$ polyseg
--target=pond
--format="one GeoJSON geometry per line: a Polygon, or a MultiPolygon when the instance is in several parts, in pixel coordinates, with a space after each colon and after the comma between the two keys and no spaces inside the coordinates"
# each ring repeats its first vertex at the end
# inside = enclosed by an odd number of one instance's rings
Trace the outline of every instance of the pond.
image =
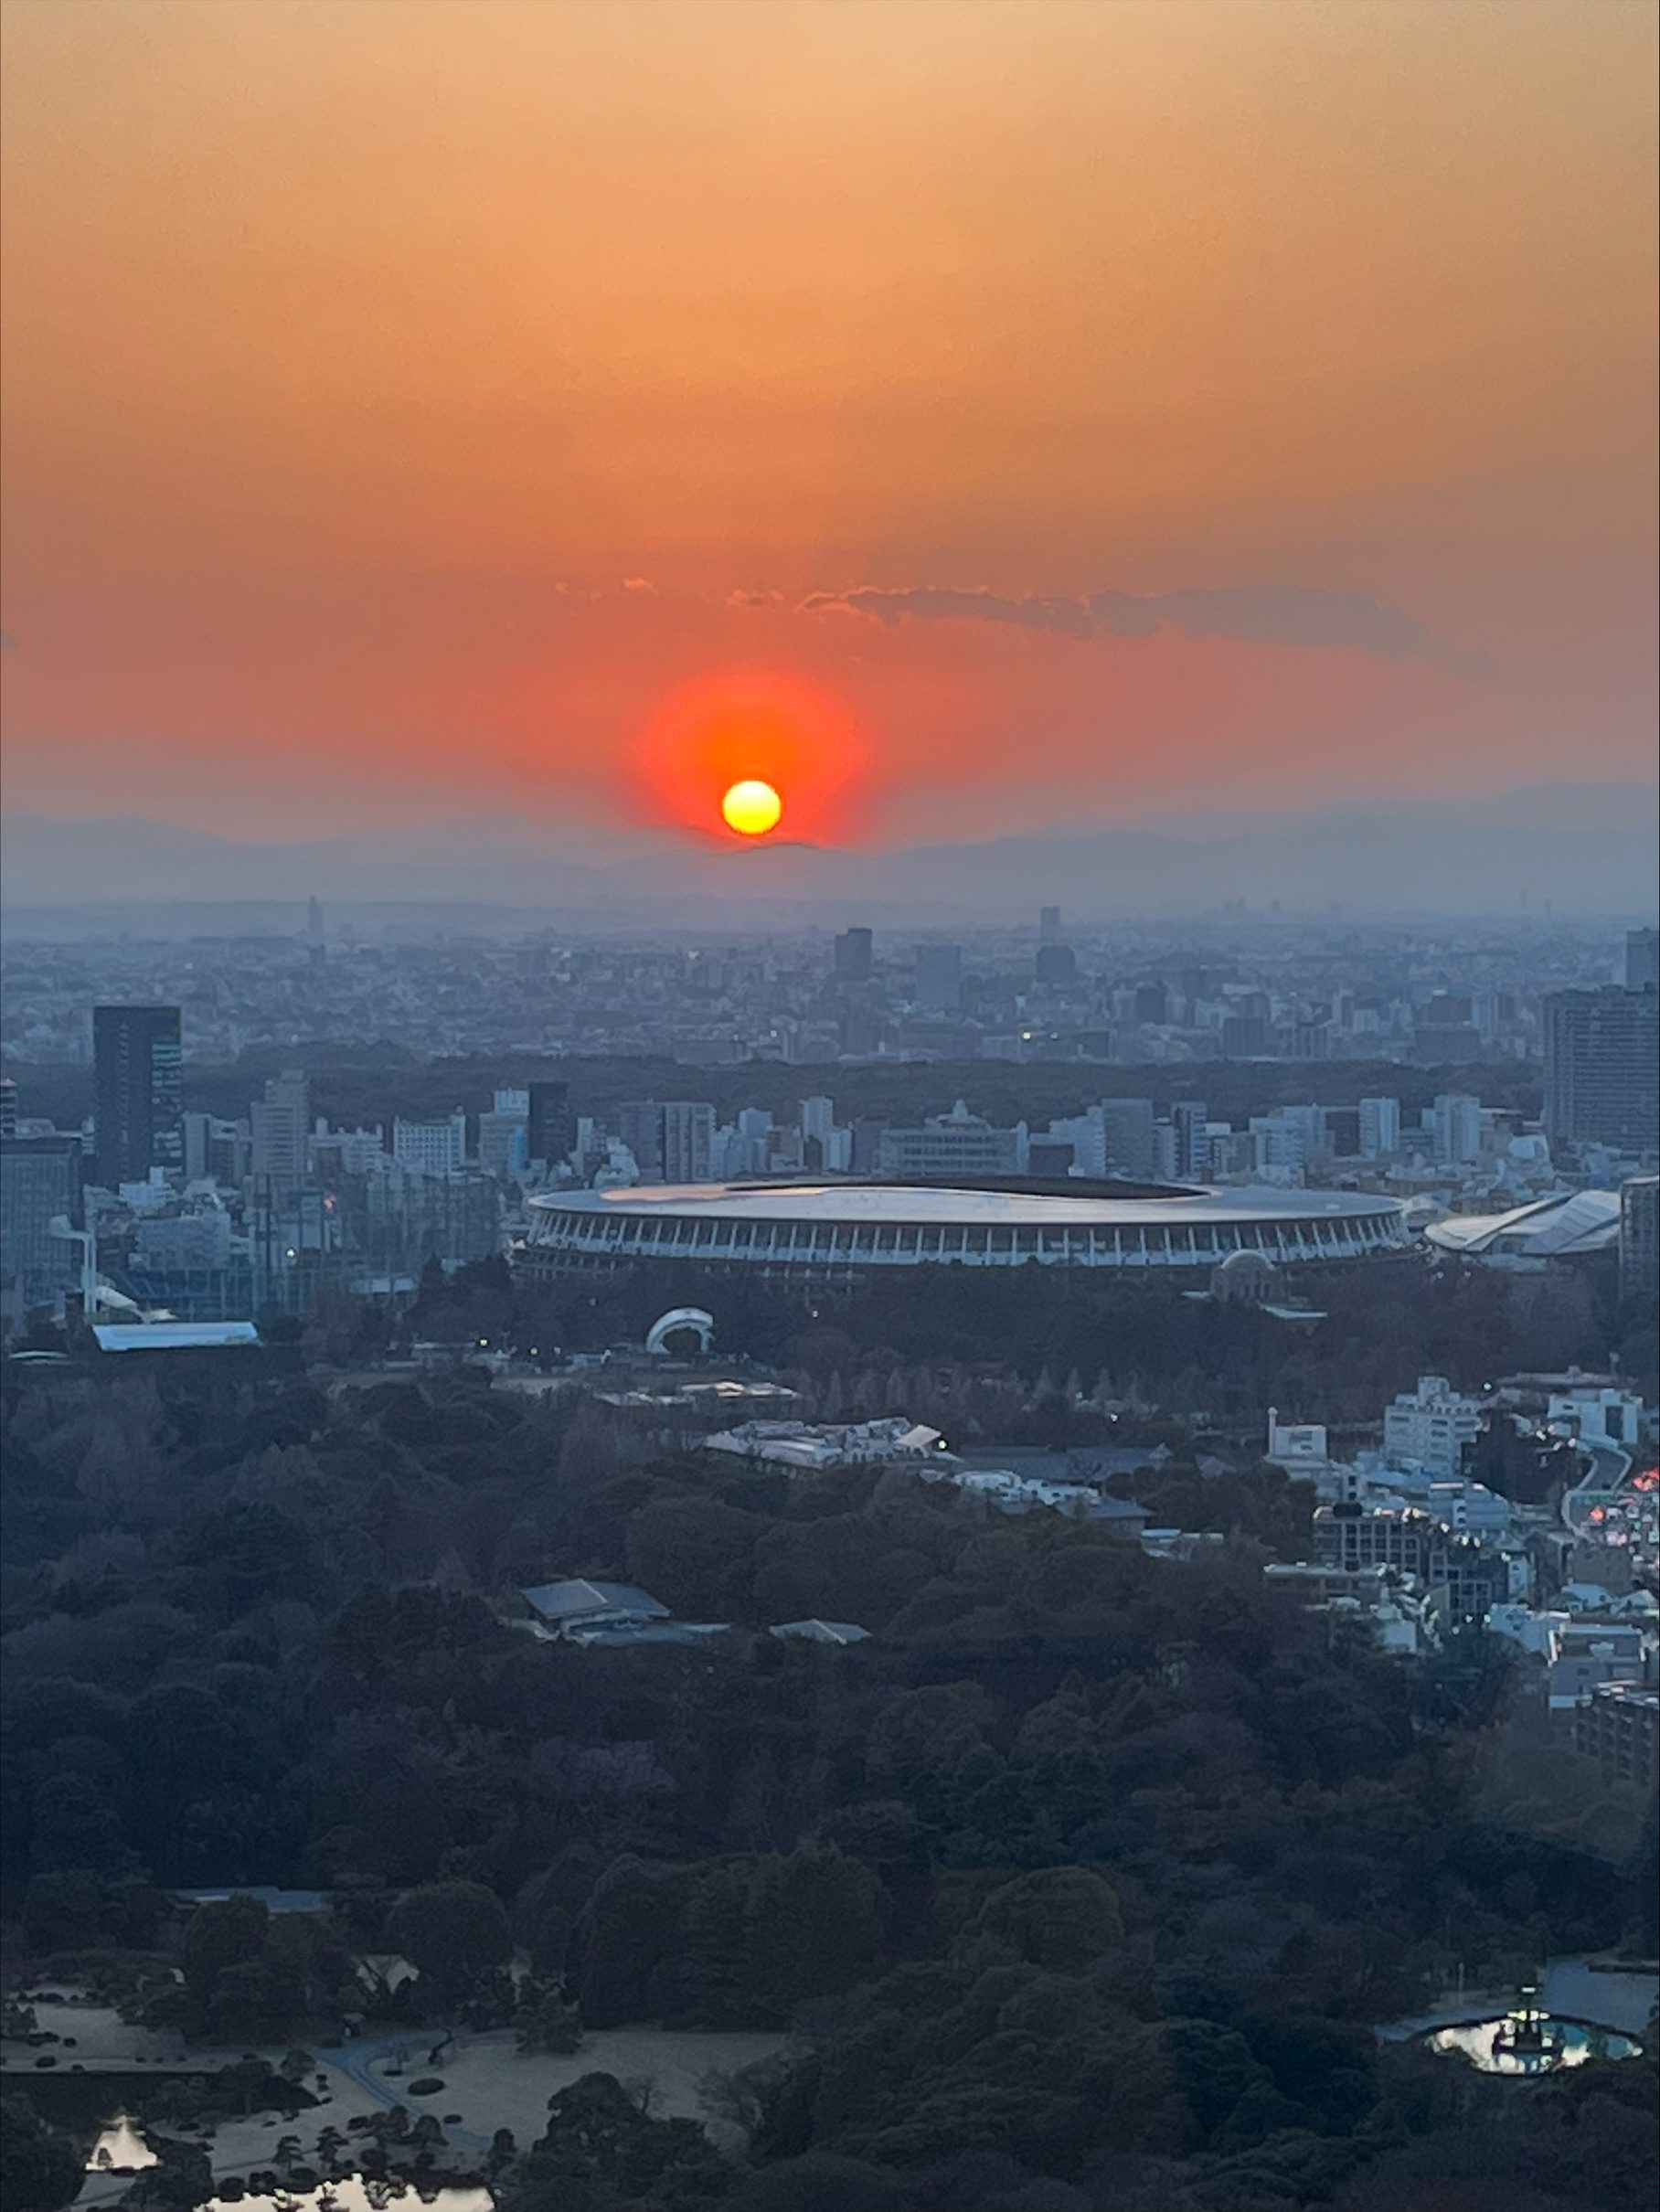
{"type": "Polygon", "coordinates": [[[1437,2055],[1460,2058],[1485,2074],[1528,2078],[1580,2066],[1591,2059],[1620,2060],[1640,2056],[1642,2047],[1636,2039],[1614,2031],[1524,2007],[1481,2022],[1461,2024],[1428,2033],[1423,2041],[1437,2055]]]}
{"type": "Polygon", "coordinates": [[[325,2183],[312,2190],[283,2191],[278,2196],[248,2194],[232,2198],[214,2197],[197,2208],[197,2212],[386,2212],[386,2207],[432,2207],[434,2212],[493,2212],[495,2197],[483,2186],[441,2185],[434,2182],[423,2184],[419,2191],[413,2184],[351,2175],[325,2183]]]}

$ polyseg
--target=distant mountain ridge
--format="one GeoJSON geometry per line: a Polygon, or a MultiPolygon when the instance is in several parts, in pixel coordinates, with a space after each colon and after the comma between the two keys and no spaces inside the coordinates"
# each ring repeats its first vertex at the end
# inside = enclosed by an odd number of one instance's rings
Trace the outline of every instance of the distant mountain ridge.
{"type": "Polygon", "coordinates": [[[1655,829],[1660,792],[1639,783],[1519,788],[1486,800],[1341,808],[1296,816],[1233,818],[1213,814],[872,852],[786,845],[731,847],[689,845],[661,833],[554,830],[519,819],[484,817],[285,845],[252,844],[142,818],[71,821],[19,813],[0,818],[0,896],[8,910],[160,906],[282,907],[314,896],[332,907],[460,907],[594,921],[757,926],[768,920],[846,919],[857,908],[916,920],[1001,920],[1059,903],[1077,922],[1214,910],[1230,900],[1300,912],[1517,914],[1647,919],[1660,896],[1655,829]]]}

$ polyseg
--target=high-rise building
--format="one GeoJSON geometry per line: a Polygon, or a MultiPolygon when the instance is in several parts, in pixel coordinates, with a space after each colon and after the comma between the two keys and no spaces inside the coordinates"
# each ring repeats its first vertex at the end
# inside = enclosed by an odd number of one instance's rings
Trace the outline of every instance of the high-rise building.
{"type": "Polygon", "coordinates": [[[1660,931],[1648,927],[1628,931],[1625,939],[1624,985],[1628,991],[1660,991],[1660,931]]]}
{"type": "Polygon", "coordinates": [[[1361,1099],[1358,1108],[1360,1154],[1367,1159],[1389,1158],[1399,1151],[1401,1139],[1401,1112],[1399,1101],[1394,1098],[1373,1097],[1361,1099]]]}
{"type": "Polygon", "coordinates": [[[523,1171],[528,1163],[527,1118],[525,1112],[497,1108],[481,1112],[478,1122],[478,1163],[484,1172],[501,1178],[523,1171]]]}
{"type": "Polygon", "coordinates": [[[662,1107],[656,1101],[625,1101],[619,1105],[616,1114],[618,1138],[633,1155],[643,1183],[654,1184],[664,1181],[662,1107]]]}
{"type": "Polygon", "coordinates": [[[930,1011],[952,1011],[960,1005],[962,994],[962,947],[958,944],[929,944],[917,946],[915,955],[915,996],[917,1005],[930,1011]]]}
{"type": "Polygon", "coordinates": [[[308,1080],[300,1071],[288,1071],[266,1082],[263,1098],[250,1105],[251,1173],[261,1197],[288,1196],[307,1182],[309,1170],[310,1100],[308,1080]]]}
{"type": "Polygon", "coordinates": [[[1431,1111],[1434,1154],[1438,1164],[1472,1164],[1481,1156],[1483,1130],[1482,1111],[1479,1100],[1471,1094],[1445,1093],[1434,1098],[1431,1111]]]}
{"type": "Polygon", "coordinates": [[[575,1122],[569,1106],[569,1084],[560,1080],[538,1080],[528,1084],[527,1101],[527,1151],[529,1160],[551,1164],[568,1157],[576,1141],[575,1122]]]}
{"type": "Polygon", "coordinates": [[[873,971],[873,931],[867,927],[853,927],[837,935],[833,941],[833,975],[835,982],[857,983],[869,981],[873,971]]]}
{"type": "Polygon", "coordinates": [[[1653,1297],[1660,1288],[1660,1177],[1650,1175],[1628,1180],[1622,1185],[1619,1245],[1619,1272],[1622,1297],[1653,1297]]]}
{"type": "Polygon", "coordinates": [[[1641,1155],[1660,1149],[1660,992],[1626,990],[1614,985],[1594,990],[1571,990],[1548,995],[1544,1002],[1544,1124],[1552,1143],[1598,1144],[1641,1155]]]}
{"type": "Polygon", "coordinates": [[[1100,1103],[1106,1168],[1115,1177],[1134,1181],[1152,1181],[1157,1176],[1158,1155],[1154,1110],[1150,1101],[1144,1099],[1108,1099],[1100,1103]]]}
{"type": "Polygon", "coordinates": [[[1039,944],[1036,954],[1034,973],[1038,984],[1052,987],[1069,985],[1077,979],[1077,955],[1070,946],[1057,941],[1039,944]]]}
{"type": "Polygon", "coordinates": [[[79,1227],[81,1218],[81,1140],[79,1134],[54,1132],[49,1134],[0,1137],[0,1273],[19,1282],[25,1304],[45,1303],[73,1285],[80,1271],[76,1247],[52,1233],[51,1223],[59,1217],[79,1227]]]}
{"type": "Polygon", "coordinates": [[[1039,941],[1041,945],[1047,946],[1058,944],[1061,938],[1061,909],[1057,904],[1041,907],[1039,913],[1039,941]]]}
{"type": "Polygon", "coordinates": [[[661,1155],[663,1180],[670,1185],[706,1182],[711,1179],[715,1114],[712,1104],[702,1101],[668,1101],[662,1106],[661,1155]]]}
{"type": "Polygon", "coordinates": [[[16,1082],[11,1078],[0,1078],[0,1140],[16,1134],[17,1111],[17,1096],[16,1082]]]}
{"type": "Polygon", "coordinates": [[[1173,1103],[1170,1118],[1175,1133],[1175,1173],[1178,1180],[1203,1179],[1209,1167],[1208,1108],[1202,1101],[1181,1101],[1173,1103]]]}
{"type": "Polygon", "coordinates": [[[147,1180],[153,1168],[173,1171],[183,1168],[183,1134],[181,1107],[181,1015],[178,1007],[161,1005],[103,1005],[93,1011],[94,1102],[97,1181],[107,1188],[147,1180]]]}

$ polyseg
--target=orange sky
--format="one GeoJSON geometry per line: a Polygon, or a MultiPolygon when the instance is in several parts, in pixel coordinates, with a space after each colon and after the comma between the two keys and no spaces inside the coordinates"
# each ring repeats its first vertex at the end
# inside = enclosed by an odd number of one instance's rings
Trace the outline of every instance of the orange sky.
{"type": "Polygon", "coordinates": [[[4,33],[5,803],[64,813],[133,812],[270,836],[497,810],[619,825],[695,811],[660,750],[665,718],[740,675],[797,697],[813,731],[847,729],[854,776],[807,770],[795,833],[881,842],[1060,822],[1652,773],[1654,699],[1655,10],[1636,0],[5,0],[4,33]]]}

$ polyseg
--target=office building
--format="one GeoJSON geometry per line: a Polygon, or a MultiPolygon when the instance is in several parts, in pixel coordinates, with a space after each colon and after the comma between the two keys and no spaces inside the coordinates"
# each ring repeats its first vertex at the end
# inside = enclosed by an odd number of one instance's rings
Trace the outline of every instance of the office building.
{"type": "Polygon", "coordinates": [[[1043,943],[1038,949],[1035,960],[1035,980],[1038,984],[1050,988],[1066,987],[1077,980],[1077,958],[1072,947],[1060,943],[1043,943]]]}
{"type": "Polygon", "coordinates": [[[1626,934],[1624,960],[1624,987],[1629,991],[1660,991],[1660,931],[1650,927],[1631,931],[1626,934]]]}
{"type": "Polygon", "coordinates": [[[181,1172],[184,1164],[181,1101],[181,1016],[178,1007],[161,1005],[105,1005],[93,1008],[96,1181],[110,1189],[147,1180],[153,1168],[181,1172]]]}
{"type": "Polygon", "coordinates": [[[960,1101],[951,1115],[932,1118],[917,1128],[889,1128],[883,1133],[878,1152],[880,1174],[903,1180],[948,1179],[956,1175],[975,1178],[1026,1172],[1026,1127],[998,1128],[970,1113],[960,1101]]]}
{"type": "Polygon", "coordinates": [[[1479,1158],[1482,1149],[1483,1129],[1482,1111],[1479,1100],[1469,1094],[1448,1093],[1436,1096],[1431,1108],[1432,1141],[1436,1163],[1445,1164],[1472,1164],[1479,1158]]]}
{"type": "Polygon", "coordinates": [[[1573,990],[1549,994],[1544,1001],[1544,1123],[1552,1144],[1595,1144],[1638,1155],[1660,1150],[1660,992],[1626,990],[1613,985],[1596,990],[1573,990]]]}
{"type": "Polygon", "coordinates": [[[1271,1058],[1273,1054],[1275,1040],[1272,1025],[1267,1016],[1261,1015],[1228,1015],[1222,1021],[1219,1038],[1220,1052],[1225,1058],[1271,1058]]]}
{"type": "Polygon", "coordinates": [[[395,1121],[393,1156],[398,1164],[425,1175],[458,1175],[464,1167],[466,1154],[466,1122],[464,1112],[459,1111],[446,1118],[429,1122],[395,1121]]]}
{"type": "Polygon", "coordinates": [[[1368,1508],[1355,1502],[1318,1506],[1313,1516],[1314,1549],[1318,1564],[1353,1573],[1378,1566],[1417,1577],[1445,1606],[1452,1618],[1480,1620],[1491,1606],[1512,1597],[1513,1571],[1508,1555],[1410,1507],[1368,1508]]]}
{"type": "Polygon", "coordinates": [[[17,1124],[17,1101],[16,1086],[11,1078],[0,1078],[0,1140],[16,1135],[17,1124]]]}
{"type": "Polygon", "coordinates": [[[261,1196],[288,1197],[307,1182],[309,1170],[310,1099],[308,1081],[302,1072],[291,1071],[267,1080],[263,1097],[250,1106],[251,1174],[261,1196]]]}
{"type": "Polygon", "coordinates": [[[1170,1117],[1175,1137],[1175,1174],[1177,1180],[1202,1181],[1209,1168],[1208,1108],[1202,1101],[1178,1101],[1173,1104],[1170,1117]]]}
{"type": "Polygon", "coordinates": [[[571,1153],[576,1138],[575,1122],[569,1105],[569,1084],[558,1080],[533,1081],[526,1088],[527,1137],[528,1159],[549,1165],[563,1160],[571,1153]]]}
{"type": "Polygon", "coordinates": [[[507,1177],[526,1171],[529,1159],[527,1112],[499,1106],[479,1115],[477,1154],[480,1169],[495,1177],[507,1177]]]}
{"type": "Polygon", "coordinates": [[[1061,909],[1057,904],[1041,907],[1039,913],[1039,941],[1042,946],[1050,946],[1059,943],[1061,937],[1061,909]]]}
{"type": "Polygon", "coordinates": [[[1630,1179],[1622,1186],[1620,1196],[1621,1209],[1618,1248],[1621,1293],[1623,1298],[1654,1297],[1660,1289],[1660,1177],[1653,1175],[1630,1179]]]}
{"type": "Polygon", "coordinates": [[[915,1003],[920,1006],[933,1013],[958,1009],[962,994],[962,947],[957,944],[931,944],[917,946],[915,955],[915,1003]]]}
{"type": "Polygon", "coordinates": [[[663,1180],[669,1185],[706,1183],[711,1179],[715,1116],[713,1105],[701,1101],[668,1101],[661,1108],[662,1130],[660,1144],[663,1180]]]}
{"type": "Polygon", "coordinates": [[[1156,1179],[1158,1160],[1155,1114],[1151,1101],[1144,1099],[1109,1099],[1101,1102],[1101,1129],[1107,1170],[1112,1176],[1132,1181],[1151,1181],[1156,1179]]]}
{"type": "Polygon", "coordinates": [[[854,927],[835,936],[833,944],[833,976],[837,983],[861,983],[869,981],[873,972],[873,932],[869,928],[854,927]]]}
{"type": "Polygon", "coordinates": [[[634,1160],[641,1182],[658,1185],[665,1180],[663,1151],[663,1109],[656,1101],[623,1101],[616,1110],[617,1136],[634,1160]]]}
{"type": "Polygon", "coordinates": [[[1389,1158],[1399,1152],[1401,1141],[1401,1111],[1399,1101],[1394,1098],[1362,1098],[1358,1107],[1359,1148],[1361,1156],[1367,1159],[1389,1158]]]}
{"type": "Polygon", "coordinates": [[[81,1219],[81,1140],[79,1134],[54,1132],[50,1134],[0,1137],[0,1274],[18,1282],[26,1306],[51,1302],[78,1281],[80,1261],[75,1246],[52,1231],[51,1224],[59,1218],[78,1227],[81,1219]]]}

